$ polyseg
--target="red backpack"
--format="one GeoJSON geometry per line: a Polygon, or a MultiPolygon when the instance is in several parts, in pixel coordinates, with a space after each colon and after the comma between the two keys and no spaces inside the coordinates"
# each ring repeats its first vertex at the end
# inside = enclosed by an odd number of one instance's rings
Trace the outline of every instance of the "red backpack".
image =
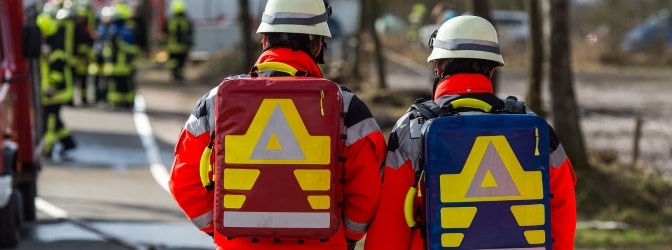
{"type": "Polygon", "coordinates": [[[217,232],[228,237],[315,239],[326,239],[333,235],[341,224],[341,213],[338,203],[342,200],[339,182],[342,170],[340,156],[344,144],[343,135],[343,102],[340,86],[326,79],[307,77],[253,77],[229,79],[220,84],[216,98],[213,154],[215,183],[215,207],[214,224],[217,232]]]}

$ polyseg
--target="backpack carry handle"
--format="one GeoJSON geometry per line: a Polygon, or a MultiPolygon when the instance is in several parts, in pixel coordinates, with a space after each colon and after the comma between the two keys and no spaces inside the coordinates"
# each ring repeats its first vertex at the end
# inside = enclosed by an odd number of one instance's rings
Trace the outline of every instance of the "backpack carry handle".
{"type": "Polygon", "coordinates": [[[214,188],[214,183],[210,177],[210,172],[212,172],[212,165],[210,159],[210,158],[212,151],[212,141],[204,150],[201,156],[200,162],[200,166],[199,170],[200,174],[200,178],[203,186],[208,190],[213,190],[214,188]]]}
{"type": "Polygon", "coordinates": [[[415,187],[410,187],[406,195],[404,202],[404,215],[406,222],[410,229],[416,226],[415,213],[415,204],[414,206],[416,196],[417,194],[417,188],[415,187]]]}

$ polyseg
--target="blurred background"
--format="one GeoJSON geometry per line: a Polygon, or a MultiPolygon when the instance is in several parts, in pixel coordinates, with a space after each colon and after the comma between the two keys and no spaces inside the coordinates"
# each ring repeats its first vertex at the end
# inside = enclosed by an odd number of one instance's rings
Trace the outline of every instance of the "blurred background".
{"type": "MultiPolygon", "coordinates": [[[[458,15],[480,15],[491,21],[497,29],[506,65],[496,71],[495,92],[499,97],[516,96],[553,125],[573,162],[578,181],[576,188],[579,215],[576,249],[672,249],[672,84],[672,0],[414,0],[330,0],[334,11],[329,23],[332,34],[322,69],[327,77],[354,90],[369,106],[386,134],[415,99],[430,96],[433,79],[432,64],[425,62],[429,52],[427,39],[444,21],[458,15]]],[[[18,243],[6,245],[9,249],[212,249],[211,239],[197,231],[184,216],[167,192],[167,179],[172,164],[174,144],[196,101],[228,75],[247,73],[261,52],[260,36],[255,34],[266,0],[186,0],[184,11],[193,23],[193,45],[188,53],[183,81],[172,78],[164,28],[171,13],[171,0],[128,0],[135,26],[135,38],[131,44],[139,49],[130,79],[135,90],[131,107],[119,108],[104,100],[85,101],[86,91],[75,87],[72,104],[62,106],[61,117],[77,142],[77,147],[71,150],[43,155],[35,152],[39,167],[29,179],[36,191],[24,195],[18,243]]],[[[21,3],[27,25],[31,24],[47,4],[67,8],[62,0],[8,0],[2,4],[21,3]]],[[[106,10],[121,1],[115,0],[89,0],[80,2],[89,7],[99,23],[106,10]]],[[[17,225],[7,208],[0,207],[0,229],[17,225]]],[[[32,125],[39,126],[46,122],[35,116],[32,125]]],[[[0,236],[0,246],[14,238],[0,236]]],[[[35,145],[39,147],[41,135],[36,132],[35,145]]],[[[11,35],[0,27],[3,39],[11,35]]],[[[92,45],[100,38],[93,35],[92,45]]],[[[5,55],[10,52],[5,42],[5,55]]],[[[93,86],[88,80],[82,84],[93,86]]]]}

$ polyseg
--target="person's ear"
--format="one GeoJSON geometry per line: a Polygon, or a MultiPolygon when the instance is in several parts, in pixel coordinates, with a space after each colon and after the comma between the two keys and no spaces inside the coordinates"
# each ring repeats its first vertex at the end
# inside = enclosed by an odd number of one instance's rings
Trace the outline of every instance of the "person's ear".
{"type": "Polygon", "coordinates": [[[321,51],[323,48],[323,39],[321,38],[316,38],[314,42],[313,43],[312,42],[313,46],[311,49],[311,51],[313,55],[313,57],[317,57],[321,52],[321,51]]]}
{"type": "Polygon", "coordinates": [[[267,42],[268,42],[267,37],[268,36],[263,35],[265,36],[262,36],[261,42],[262,48],[266,48],[267,42]]]}
{"type": "Polygon", "coordinates": [[[435,62],[435,66],[434,70],[435,76],[440,77],[442,73],[443,65],[443,60],[437,59],[435,62]]]}

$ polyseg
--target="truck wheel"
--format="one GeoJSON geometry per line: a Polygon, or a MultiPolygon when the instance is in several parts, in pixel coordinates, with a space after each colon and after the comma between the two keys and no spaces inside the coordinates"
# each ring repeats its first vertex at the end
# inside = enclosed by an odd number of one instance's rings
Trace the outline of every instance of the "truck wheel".
{"type": "Polygon", "coordinates": [[[19,243],[21,239],[21,223],[22,221],[20,208],[21,204],[21,195],[17,192],[13,192],[8,203],[6,207],[0,209],[0,233],[0,248],[12,248],[16,247],[19,243]]]}
{"type": "Polygon", "coordinates": [[[37,216],[36,206],[35,203],[35,199],[37,195],[37,188],[36,184],[37,180],[34,179],[29,181],[23,182],[18,185],[18,188],[23,196],[23,202],[22,207],[24,219],[27,222],[32,222],[36,220],[37,216]]]}

